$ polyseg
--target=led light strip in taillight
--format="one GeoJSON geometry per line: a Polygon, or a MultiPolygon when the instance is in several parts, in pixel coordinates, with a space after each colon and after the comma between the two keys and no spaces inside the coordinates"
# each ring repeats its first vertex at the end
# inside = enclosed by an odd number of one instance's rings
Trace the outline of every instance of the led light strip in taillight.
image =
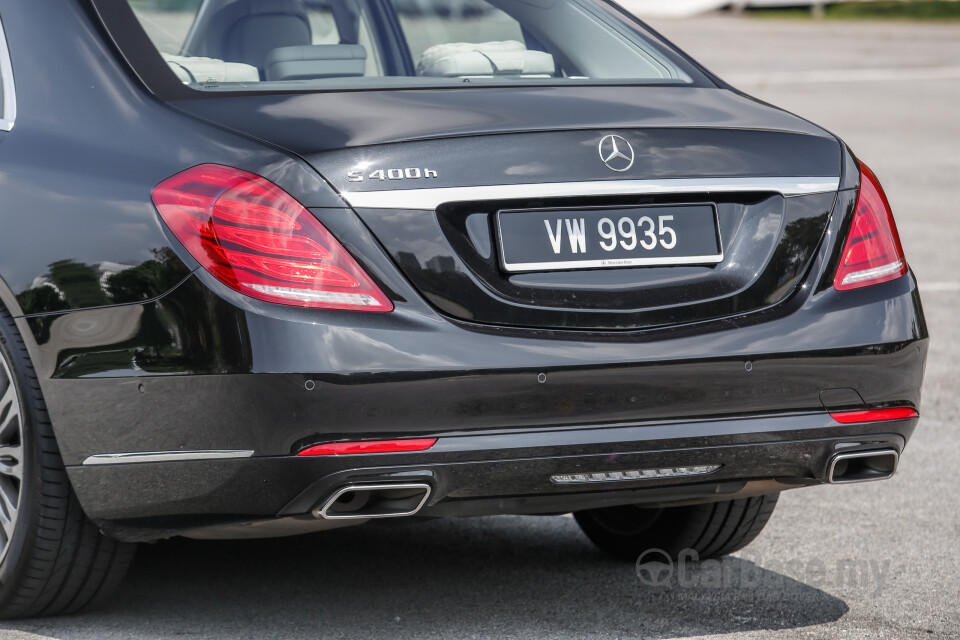
{"type": "Polygon", "coordinates": [[[370,441],[335,442],[321,444],[309,447],[297,453],[298,456],[350,455],[359,454],[414,452],[428,450],[436,444],[438,438],[421,438],[417,439],[405,439],[370,441]]]}
{"type": "Polygon", "coordinates": [[[919,413],[915,409],[907,407],[898,407],[896,408],[891,408],[868,410],[859,410],[839,412],[831,412],[830,415],[836,421],[844,424],[874,422],[892,420],[901,420],[919,417],[919,413]]]}
{"type": "Polygon", "coordinates": [[[189,169],[162,182],[153,191],[153,200],[162,219],[191,255],[209,272],[227,286],[245,295],[270,302],[304,307],[381,312],[393,311],[393,304],[353,258],[319,221],[297,201],[275,184],[257,175],[227,166],[206,164],[189,169]]]}

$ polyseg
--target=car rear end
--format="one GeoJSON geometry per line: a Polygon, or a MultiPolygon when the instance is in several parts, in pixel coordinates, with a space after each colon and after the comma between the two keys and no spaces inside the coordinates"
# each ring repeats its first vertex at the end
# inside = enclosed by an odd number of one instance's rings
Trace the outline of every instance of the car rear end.
{"type": "MultiPolygon", "coordinates": [[[[58,362],[59,395],[78,388],[113,413],[75,412],[57,436],[85,511],[109,533],[127,539],[149,539],[173,533],[212,537],[301,532],[383,517],[567,512],[637,504],[666,506],[761,496],[798,486],[889,478],[917,422],[927,334],[915,280],[909,271],[879,182],[835,136],[798,118],[739,95],[636,25],[635,36],[649,43],[642,60],[661,75],[644,81],[578,76],[591,62],[557,54],[547,29],[527,36],[522,53],[492,41],[464,51],[447,41],[411,55],[413,85],[398,71],[379,75],[340,44],[268,56],[256,80],[198,81],[196,58],[213,53],[190,32],[177,58],[140,55],[146,42],[125,3],[94,2],[119,49],[176,118],[230,131],[281,151],[329,185],[325,190],[275,182],[256,163],[209,157],[193,148],[181,170],[157,176],[148,196],[172,251],[191,269],[183,283],[142,306],[144,317],[161,318],[176,331],[153,338],[157,355],[135,379],[141,395],[125,396],[126,374],[75,369],[75,359],[58,362]],[[205,366],[162,369],[169,335],[212,335],[205,366]]],[[[633,25],[605,3],[565,2],[566,9],[592,12],[590,25],[633,25]]],[[[481,16],[524,20],[525,11],[497,2],[481,16]]],[[[195,24],[221,19],[203,4],[195,24]]],[[[367,5],[371,31],[377,31],[376,2],[367,5]]]]}
{"type": "Polygon", "coordinates": [[[471,515],[573,513],[587,536],[603,550],[631,561],[655,548],[667,557],[715,557],[740,549],[759,534],[785,488],[889,478],[917,423],[928,338],[919,296],[879,181],[834,135],[731,89],[611,3],[594,0],[77,0],[52,4],[0,0],[0,580],[0,618],[73,613],[108,598],[130,564],[136,542],[180,535],[203,538],[284,536],[382,520],[471,515]]]}
{"type": "MultiPolygon", "coordinates": [[[[310,213],[354,254],[393,309],[325,314],[242,297],[204,270],[167,296],[165,304],[189,307],[208,297],[243,310],[213,318],[228,335],[240,320],[244,338],[224,359],[238,374],[143,378],[145,401],[122,403],[121,409],[137,413],[137,447],[140,452],[171,452],[167,457],[116,456],[123,411],[91,437],[92,424],[76,424],[85,441],[81,449],[66,435],[67,450],[78,454],[70,475],[81,496],[96,496],[100,486],[126,486],[125,492],[102,494],[85,508],[100,520],[137,522],[145,514],[181,523],[181,512],[248,520],[303,516],[365,519],[417,513],[430,516],[560,512],[620,504],[664,504],[743,497],[817,483],[877,479],[890,476],[916,422],[927,337],[913,275],[842,291],[836,285],[853,231],[864,186],[824,193],[785,196],[775,192],[662,194],[638,204],[630,196],[536,201],[528,210],[518,201],[443,205],[436,210],[346,209],[314,210],[310,213]],[[771,246],[763,248],[765,269],[790,268],[785,274],[754,275],[753,288],[766,282],[766,295],[692,301],[688,309],[720,309],[716,316],[669,321],[688,312],[680,305],[650,303],[651,310],[633,309],[655,295],[659,267],[634,268],[653,284],[624,283],[601,311],[568,303],[592,288],[581,281],[597,272],[557,271],[538,277],[579,278],[578,289],[539,285],[540,304],[519,306],[530,318],[556,317],[583,316],[595,324],[584,326],[485,322],[418,284],[415,276],[452,295],[473,285],[494,303],[505,305],[452,247],[474,250],[468,235],[443,235],[444,207],[469,206],[495,235],[495,211],[578,212],[610,207],[635,217],[675,210],[677,201],[726,213],[735,222],[724,240],[724,260],[732,260],[737,242],[756,242],[766,218],[771,246]],[[403,255],[392,257],[387,239],[406,241],[401,224],[391,234],[376,231],[393,217],[423,223],[438,236],[428,245],[450,252],[434,262],[451,269],[404,271],[403,255]],[[798,228],[819,223],[807,237],[789,235],[788,215],[798,228]],[[622,318],[655,318],[646,326],[624,328],[622,318]],[[376,500],[343,501],[360,490],[377,492],[376,500]],[[741,312],[737,298],[764,302],[741,312]],[[239,373],[243,353],[251,354],[250,372],[239,373]],[[403,500],[379,499],[400,490],[403,500]],[[779,250],[793,259],[774,261],[779,250]],[[606,327],[596,319],[618,318],[606,327]]],[[[117,394],[117,380],[86,381],[87,392],[105,401],[117,394]]],[[[479,302],[476,292],[460,300],[479,302]]]]}

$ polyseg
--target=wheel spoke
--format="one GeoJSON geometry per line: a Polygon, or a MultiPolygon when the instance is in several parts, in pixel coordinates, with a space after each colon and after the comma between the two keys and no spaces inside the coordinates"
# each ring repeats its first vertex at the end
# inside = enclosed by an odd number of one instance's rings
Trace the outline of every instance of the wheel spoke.
{"type": "Polygon", "coordinates": [[[14,386],[8,382],[7,387],[3,394],[0,398],[0,410],[5,409],[7,405],[13,402],[16,398],[16,391],[14,386]]]}
{"type": "Polygon", "coordinates": [[[21,490],[24,473],[24,449],[21,410],[17,389],[10,365],[4,354],[0,351],[0,388],[4,389],[0,397],[0,562],[5,558],[17,524],[21,490]]]}
{"type": "Polygon", "coordinates": [[[20,414],[20,410],[15,387],[11,381],[0,399],[0,416],[2,416],[2,423],[0,423],[0,443],[8,443],[15,435],[19,440],[20,414]]]}
{"type": "Polygon", "coordinates": [[[6,446],[0,445],[0,475],[17,478],[18,480],[22,479],[23,474],[21,461],[22,459],[22,446],[18,445],[8,445],[6,446]]]}
{"type": "Polygon", "coordinates": [[[18,488],[10,478],[0,478],[0,524],[9,537],[11,535],[18,507],[19,492],[18,488]]]}

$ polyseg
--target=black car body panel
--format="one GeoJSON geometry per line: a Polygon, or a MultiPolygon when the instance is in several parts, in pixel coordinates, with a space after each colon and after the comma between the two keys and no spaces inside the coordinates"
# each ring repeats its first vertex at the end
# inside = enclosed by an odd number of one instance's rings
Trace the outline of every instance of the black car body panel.
{"type": "Polygon", "coordinates": [[[0,132],[4,186],[4,216],[16,217],[19,239],[6,234],[0,258],[1,297],[11,312],[29,314],[129,303],[162,295],[198,266],[188,253],[174,251],[148,195],[158,181],[192,164],[209,161],[257,171],[313,206],[343,206],[343,202],[322,178],[287,153],[253,142],[250,138],[183,117],[144,92],[107,42],[85,3],[67,2],[55,11],[38,13],[28,5],[13,2],[2,5],[2,20],[10,47],[20,116],[12,132],[0,132]],[[36,33],[46,33],[60,43],[70,43],[70,56],[58,48],[33,47],[36,33]],[[123,281],[111,286],[110,275],[122,273],[138,285],[125,289],[123,281]],[[46,296],[50,283],[63,290],[63,295],[46,296]]]}
{"type": "MultiPolygon", "coordinates": [[[[388,188],[392,191],[422,188],[613,180],[622,178],[597,161],[597,138],[616,130],[638,150],[630,175],[651,179],[840,176],[843,154],[837,139],[803,120],[728,91],[684,87],[604,88],[593,92],[588,102],[579,91],[562,88],[479,91],[463,90],[217,98],[176,102],[178,108],[284,147],[306,158],[338,191],[353,193],[388,188]],[[359,166],[363,178],[373,170],[411,167],[423,173],[437,166],[436,179],[352,182],[347,176],[359,166]]],[[[493,250],[493,218],[499,208],[549,206],[552,200],[463,202],[440,208],[437,215],[400,209],[357,210],[406,275],[439,310],[464,320],[520,326],[571,328],[634,328],[705,319],[774,305],[792,292],[821,238],[836,197],[828,193],[800,198],[708,194],[677,197],[563,199],[563,206],[708,202],[719,206],[720,233],[730,258],[722,266],[651,269],[636,271],[584,271],[503,276],[493,250]],[[468,223],[481,231],[473,238],[468,237],[468,223]]]]}
{"type": "MultiPolygon", "coordinates": [[[[245,132],[305,156],[321,152],[422,140],[550,131],[582,132],[586,129],[674,128],[723,129],[789,132],[836,140],[822,129],[798,117],[732,91],[718,91],[714,88],[609,86],[592,89],[589,99],[585,99],[581,90],[567,87],[512,88],[381,91],[229,97],[205,96],[201,99],[172,101],[173,106],[222,125],[245,132]]],[[[616,179],[593,162],[562,167],[577,179],[593,174],[599,179],[616,179]],[[579,168],[589,173],[574,173],[579,168]]],[[[504,162],[485,166],[470,166],[470,170],[488,172],[512,166],[504,157],[504,162]]],[[[451,170],[445,179],[473,185],[473,177],[451,170]]],[[[551,166],[542,164],[542,176],[558,182],[564,175],[547,171],[551,166]]],[[[510,182],[528,174],[513,173],[503,177],[510,182]]],[[[457,162],[469,164],[468,155],[458,153],[457,162]]],[[[557,162],[556,156],[546,156],[542,160],[557,162]]],[[[759,153],[770,153],[770,148],[760,148],[759,153]]],[[[722,171],[732,170],[725,163],[722,171]]],[[[511,147],[513,154],[522,149],[511,147]]]]}
{"type": "Polygon", "coordinates": [[[792,308],[680,328],[624,333],[532,331],[440,322],[423,301],[386,317],[332,319],[318,327],[303,310],[290,310],[279,318],[251,305],[245,310],[231,307],[203,289],[212,284],[192,279],[164,298],[146,305],[105,310],[71,313],[52,319],[48,332],[60,339],[39,344],[42,366],[53,373],[49,382],[52,409],[77,427],[59,437],[67,465],[81,464],[86,457],[114,449],[122,451],[250,449],[265,455],[288,455],[317,442],[364,437],[432,436],[468,431],[515,430],[628,422],[730,417],[795,411],[823,413],[822,389],[857,389],[863,406],[830,406],[832,410],[891,404],[920,405],[915,380],[925,364],[925,327],[912,312],[917,290],[908,279],[845,299],[828,290],[792,308]],[[71,323],[96,323],[117,328],[98,345],[64,344],[61,336],[71,336],[71,323]],[[187,357],[170,349],[169,334],[181,336],[183,353],[192,354],[203,343],[226,358],[187,357]],[[169,397],[193,396],[195,400],[159,411],[169,397]],[[885,332],[894,340],[863,341],[868,331],[885,332]],[[84,390],[89,412],[68,400],[84,390]],[[110,405],[116,422],[105,421],[95,409],[110,405]],[[829,320],[813,326],[805,319],[822,310],[829,320]],[[882,327],[871,320],[879,309],[888,309],[882,327]],[[248,416],[250,424],[238,430],[240,416],[248,416]]]}
{"type": "MultiPolygon", "coordinates": [[[[112,536],[135,541],[288,517],[316,524],[311,510],[341,484],[414,478],[433,487],[422,516],[561,512],[613,504],[671,504],[756,494],[827,481],[828,460],[840,450],[904,449],[918,419],[842,425],[830,419],[829,411],[918,406],[929,337],[913,273],[883,284],[840,293],[832,285],[858,196],[859,163],[839,139],[808,122],[700,78],[692,87],[540,87],[190,96],[166,102],[142,80],[110,39],[97,11],[109,2],[70,1],[43,12],[22,1],[0,0],[0,14],[11,51],[20,115],[12,132],[0,132],[0,297],[25,337],[74,489],[87,515],[112,536]],[[266,177],[304,205],[336,237],[395,305],[391,314],[295,308],[256,300],[232,290],[205,271],[161,221],[150,197],[157,183],[204,162],[230,166],[266,177]],[[498,265],[491,217],[501,209],[692,204],[715,204],[727,260],[719,265],[507,274],[498,265]],[[796,196],[764,191],[514,198],[442,203],[436,210],[351,206],[351,197],[384,189],[383,185],[349,182],[357,166],[434,169],[438,188],[625,180],[598,159],[597,144],[606,135],[623,136],[638,152],[629,179],[832,178],[833,189],[796,196]],[[550,475],[624,468],[684,467],[705,461],[722,465],[715,477],[649,480],[562,488],[550,483],[550,475]],[[429,452],[306,459],[295,454],[323,442],[411,437],[440,438],[429,452]],[[122,452],[248,452],[246,458],[92,465],[90,458],[122,452]],[[488,248],[466,227],[472,215],[490,235],[488,248]],[[35,46],[40,34],[59,48],[35,46]]],[[[398,193],[425,186],[397,182],[398,193]]]]}

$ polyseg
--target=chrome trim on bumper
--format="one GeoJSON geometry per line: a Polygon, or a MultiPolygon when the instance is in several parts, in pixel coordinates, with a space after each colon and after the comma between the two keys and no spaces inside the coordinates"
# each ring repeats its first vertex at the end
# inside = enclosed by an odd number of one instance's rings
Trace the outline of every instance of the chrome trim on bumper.
{"type": "Polygon", "coordinates": [[[83,466],[125,464],[155,462],[164,462],[227,459],[248,458],[253,456],[254,450],[199,450],[195,451],[136,452],[126,453],[98,454],[90,456],[83,461],[83,466]]]}
{"type": "Polygon", "coordinates": [[[773,192],[788,197],[837,191],[840,183],[839,177],[780,177],[774,178],[734,178],[596,181],[586,182],[521,184],[355,192],[345,191],[340,195],[352,206],[358,208],[418,210],[434,210],[444,203],[495,200],[534,199],[557,197],[675,194],[696,193],[773,192]]]}

